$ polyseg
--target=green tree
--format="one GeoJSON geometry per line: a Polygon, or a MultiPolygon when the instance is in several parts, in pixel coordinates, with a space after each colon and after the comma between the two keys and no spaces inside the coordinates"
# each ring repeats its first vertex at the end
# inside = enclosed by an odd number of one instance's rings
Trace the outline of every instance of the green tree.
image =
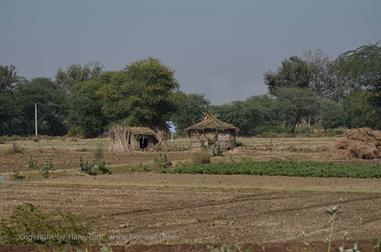
{"type": "Polygon", "coordinates": [[[22,112],[22,119],[24,131],[24,134],[34,134],[34,104],[38,103],[38,121],[39,131],[41,134],[54,135],[62,135],[66,133],[65,119],[66,113],[66,95],[63,89],[62,89],[50,80],[46,78],[35,78],[20,87],[17,92],[18,100],[20,104],[22,112]]]}
{"type": "Polygon", "coordinates": [[[255,96],[250,98],[245,101],[238,101],[223,105],[211,107],[215,114],[219,114],[222,119],[227,122],[231,123],[239,128],[240,130],[239,134],[242,135],[249,136],[264,132],[279,122],[277,121],[278,114],[276,100],[268,96],[264,95],[265,96],[255,96]]]}
{"type": "Polygon", "coordinates": [[[129,113],[125,120],[128,124],[148,126],[154,128],[165,128],[165,121],[170,119],[170,115],[174,112],[176,107],[171,98],[171,95],[178,90],[178,83],[174,76],[174,71],[164,65],[157,59],[148,58],[133,63],[127,66],[123,72],[123,76],[125,77],[125,84],[128,91],[127,101],[126,102],[129,113]]]}
{"type": "Polygon", "coordinates": [[[14,93],[10,92],[0,92],[0,135],[5,135],[22,134],[22,121],[20,103],[18,102],[18,98],[14,93]]]}
{"type": "Polygon", "coordinates": [[[265,83],[268,87],[270,94],[275,94],[278,89],[283,88],[306,88],[310,87],[310,82],[312,77],[310,69],[306,62],[300,58],[296,56],[292,56],[287,59],[283,60],[280,67],[274,72],[269,71],[264,74],[265,83]]]}
{"type": "Polygon", "coordinates": [[[344,112],[342,104],[339,103],[332,100],[327,99],[323,99],[320,104],[321,105],[320,116],[320,122],[322,126],[325,130],[332,128],[336,128],[344,125],[344,112]]]}
{"type": "Polygon", "coordinates": [[[207,112],[209,109],[210,102],[205,99],[203,95],[195,94],[186,94],[182,92],[177,92],[171,96],[176,107],[176,112],[171,115],[171,120],[176,124],[178,133],[182,133],[184,129],[200,121],[203,115],[203,112],[207,112]]]}
{"type": "Polygon", "coordinates": [[[24,79],[20,76],[17,75],[16,68],[14,65],[0,65],[0,93],[8,91],[13,89],[18,85],[22,83],[23,83],[24,79]]]}
{"type": "Polygon", "coordinates": [[[368,95],[368,100],[372,106],[371,111],[376,110],[376,122],[374,126],[381,129],[381,44],[377,43],[362,46],[354,50],[345,52],[336,59],[335,66],[339,74],[345,78],[348,86],[351,90],[351,94],[361,90],[366,89],[370,92],[368,95]]]}
{"type": "Polygon", "coordinates": [[[359,91],[346,99],[343,103],[345,110],[347,127],[352,128],[371,127],[373,128],[379,126],[378,114],[376,108],[371,104],[372,94],[366,91],[359,91]]]}
{"type": "Polygon", "coordinates": [[[83,65],[77,64],[73,64],[69,66],[66,70],[58,69],[57,74],[56,72],[55,80],[57,84],[67,91],[70,91],[76,84],[84,81],[93,79],[97,77],[101,74],[102,70],[103,67],[97,62],[91,62],[81,66],[83,65]]]}
{"type": "Polygon", "coordinates": [[[294,133],[297,124],[310,119],[314,117],[318,114],[319,106],[318,98],[314,92],[310,89],[292,88],[283,88],[278,90],[276,94],[279,106],[280,115],[280,119],[284,121],[289,129],[290,128],[291,132],[294,133]]]}
{"type": "Polygon", "coordinates": [[[97,80],[91,80],[80,83],[74,87],[69,97],[69,114],[68,118],[71,126],[70,133],[75,134],[83,135],[85,137],[95,137],[99,134],[102,133],[106,124],[102,110],[102,103],[99,99],[97,93],[103,85],[101,81],[97,80]]]}

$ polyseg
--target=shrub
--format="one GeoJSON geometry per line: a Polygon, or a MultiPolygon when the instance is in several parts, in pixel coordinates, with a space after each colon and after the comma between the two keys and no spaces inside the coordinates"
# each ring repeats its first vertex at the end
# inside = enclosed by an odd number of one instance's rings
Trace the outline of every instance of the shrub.
{"type": "Polygon", "coordinates": [[[51,170],[55,169],[54,168],[53,164],[52,159],[48,159],[47,161],[46,159],[42,167],[41,168],[41,174],[44,178],[48,178],[50,175],[51,170]]]}
{"type": "Polygon", "coordinates": [[[212,147],[212,152],[213,156],[222,156],[223,152],[219,144],[217,143],[215,144],[213,144],[212,147]]]}
{"type": "Polygon", "coordinates": [[[21,174],[20,169],[19,167],[15,167],[13,168],[13,172],[12,176],[13,178],[18,180],[26,178],[25,177],[25,176],[21,174]]]}
{"type": "Polygon", "coordinates": [[[166,169],[172,167],[173,165],[172,161],[170,161],[166,152],[161,152],[158,159],[155,160],[155,162],[156,166],[160,168],[161,169],[166,169]]]}
{"type": "Polygon", "coordinates": [[[210,163],[211,155],[210,153],[203,151],[201,152],[193,152],[191,157],[193,164],[205,164],[210,163]]]}
{"type": "Polygon", "coordinates": [[[80,171],[89,175],[95,176],[93,175],[98,175],[98,172],[101,172],[103,174],[112,174],[112,172],[110,168],[106,166],[106,161],[103,159],[97,160],[93,160],[90,164],[88,161],[84,161],[81,156],[80,159],[80,171]]]}
{"type": "Polygon", "coordinates": [[[30,170],[34,170],[38,169],[38,164],[36,160],[35,161],[31,155],[28,161],[28,167],[30,170]]]}
{"type": "Polygon", "coordinates": [[[0,223],[0,244],[9,244],[14,245],[27,244],[29,243],[62,245],[66,244],[75,245],[83,244],[86,240],[77,238],[82,237],[87,237],[89,230],[87,223],[82,220],[79,216],[69,213],[58,212],[50,213],[45,213],[33,205],[31,204],[25,204],[16,207],[8,220],[2,220],[0,223]]]}

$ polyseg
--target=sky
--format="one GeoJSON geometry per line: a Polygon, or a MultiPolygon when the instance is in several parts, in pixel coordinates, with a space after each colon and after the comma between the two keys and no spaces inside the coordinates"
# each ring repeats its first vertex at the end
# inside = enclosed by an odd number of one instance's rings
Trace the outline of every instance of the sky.
{"type": "Polygon", "coordinates": [[[28,78],[43,77],[53,78],[58,69],[77,63],[83,64],[92,61],[97,61],[104,65],[105,70],[118,70],[137,60],[149,57],[155,57],[174,70],[181,89],[185,92],[202,94],[214,104],[221,104],[245,99],[251,96],[265,94],[267,90],[263,78],[263,72],[270,70],[275,70],[283,59],[293,55],[302,55],[304,51],[320,49],[333,58],[348,50],[354,49],[362,45],[381,41],[381,0],[173,0],[0,0],[0,64],[5,65],[11,64],[15,65],[19,74],[28,78]]]}

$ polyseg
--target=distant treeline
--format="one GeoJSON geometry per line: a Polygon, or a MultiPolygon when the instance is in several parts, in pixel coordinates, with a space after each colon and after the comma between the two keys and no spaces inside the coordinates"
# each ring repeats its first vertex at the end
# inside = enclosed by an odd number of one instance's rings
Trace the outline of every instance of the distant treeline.
{"type": "Polygon", "coordinates": [[[268,88],[268,95],[253,96],[244,101],[238,101],[218,106],[214,106],[200,94],[186,94],[179,89],[179,84],[174,75],[174,71],[161,63],[158,59],[150,58],[137,61],[118,71],[103,71],[103,67],[98,63],[91,63],[84,65],[72,65],[65,69],[59,69],[54,79],[44,78],[26,79],[18,75],[14,65],[0,66],[0,135],[30,135],[34,133],[34,104],[38,103],[38,122],[40,134],[53,135],[62,135],[67,134],[94,137],[101,134],[115,123],[163,128],[166,120],[172,120],[177,126],[180,134],[187,127],[199,121],[203,112],[209,111],[219,115],[221,119],[231,123],[240,128],[240,134],[248,136],[266,132],[277,132],[288,131],[294,133],[298,124],[306,123],[326,129],[342,127],[349,128],[366,127],[381,128],[381,44],[369,44],[344,53],[333,60],[320,51],[308,52],[301,56],[292,56],[282,61],[278,69],[264,73],[264,80],[268,88]]]}

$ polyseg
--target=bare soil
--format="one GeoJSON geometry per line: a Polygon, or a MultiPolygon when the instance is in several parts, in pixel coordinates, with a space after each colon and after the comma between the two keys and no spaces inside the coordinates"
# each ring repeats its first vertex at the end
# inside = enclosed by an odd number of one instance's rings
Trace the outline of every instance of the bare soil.
{"type": "Polygon", "coordinates": [[[335,239],[341,240],[344,232],[348,233],[347,237],[352,240],[381,238],[381,180],[371,179],[272,177],[212,175],[178,175],[143,173],[130,173],[121,175],[85,176],[32,181],[6,181],[0,184],[0,209],[1,217],[8,217],[15,206],[24,203],[32,203],[46,210],[66,210],[79,213],[87,218],[94,226],[95,234],[106,235],[108,244],[113,245],[150,244],[244,244],[283,243],[287,241],[297,241],[301,242],[322,241],[329,236],[328,216],[325,212],[327,207],[341,205],[339,217],[335,225],[335,239]]]}

